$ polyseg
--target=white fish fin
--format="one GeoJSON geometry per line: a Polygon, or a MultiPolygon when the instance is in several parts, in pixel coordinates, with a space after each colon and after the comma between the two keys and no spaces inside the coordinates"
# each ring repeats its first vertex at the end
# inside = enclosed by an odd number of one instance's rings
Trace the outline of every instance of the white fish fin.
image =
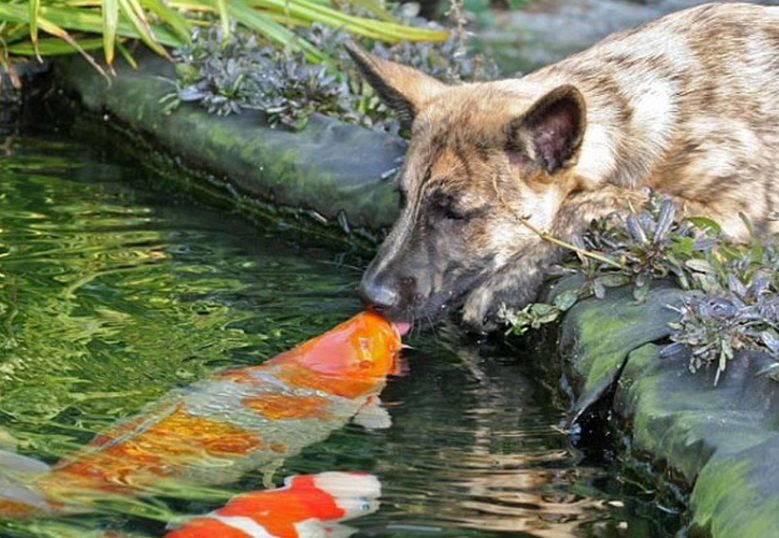
{"type": "Polygon", "coordinates": [[[16,482],[4,476],[0,476],[0,500],[8,501],[19,504],[31,506],[41,510],[51,510],[52,508],[40,494],[32,488],[16,482]]]}
{"type": "Polygon", "coordinates": [[[361,407],[353,418],[353,422],[369,430],[387,429],[392,426],[392,420],[388,411],[383,407],[380,399],[376,396],[371,396],[366,400],[365,404],[361,407]]]}
{"type": "Polygon", "coordinates": [[[44,510],[51,510],[50,506],[36,490],[21,483],[30,476],[42,475],[51,471],[50,467],[42,461],[5,450],[0,449],[0,499],[15,503],[27,505],[44,510]]]}
{"type": "Polygon", "coordinates": [[[338,523],[329,523],[324,525],[324,529],[326,533],[326,538],[347,538],[353,535],[359,529],[338,523]]]}
{"type": "Polygon", "coordinates": [[[50,472],[51,468],[47,464],[37,459],[0,449],[0,474],[37,474],[50,472]]]}
{"type": "Polygon", "coordinates": [[[249,517],[241,516],[222,516],[215,514],[208,515],[208,517],[219,521],[227,525],[243,532],[254,538],[278,538],[267,531],[264,526],[259,524],[249,517]]]}
{"type": "Polygon", "coordinates": [[[328,534],[324,523],[319,519],[311,518],[294,524],[297,534],[299,538],[328,538],[328,534]]]}

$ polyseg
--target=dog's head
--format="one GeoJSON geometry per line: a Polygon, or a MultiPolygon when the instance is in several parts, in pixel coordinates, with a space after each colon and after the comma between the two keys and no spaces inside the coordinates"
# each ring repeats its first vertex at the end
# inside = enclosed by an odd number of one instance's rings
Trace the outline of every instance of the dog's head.
{"type": "MultiPolygon", "coordinates": [[[[365,78],[386,104],[395,110],[402,125],[412,133],[404,166],[396,178],[400,201],[400,216],[364,276],[359,291],[366,304],[393,320],[433,322],[450,309],[466,303],[465,320],[480,328],[486,315],[497,307],[492,301],[496,275],[503,275],[501,286],[506,288],[506,274],[521,268],[522,253],[541,240],[516,217],[526,217],[538,230],[549,229],[565,196],[577,187],[576,179],[570,171],[577,159],[585,127],[585,104],[581,93],[571,85],[546,86],[518,80],[448,86],[411,68],[374,57],[352,46],[348,50],[365,78]]],[[[518,290],[516,303],[528,300],[527,290],[518,290]]]]}

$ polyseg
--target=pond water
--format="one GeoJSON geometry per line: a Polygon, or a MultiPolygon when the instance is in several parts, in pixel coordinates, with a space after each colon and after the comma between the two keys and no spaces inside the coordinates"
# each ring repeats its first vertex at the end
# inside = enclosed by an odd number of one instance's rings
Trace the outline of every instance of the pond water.
{"type": "MultiPolygon", "coordinates": [[[[361,264],[337,249],[318,246],[271,225],[262,228],[227,212],[210,209],[156,188],[154,175],[104,140],[71,142],[69,128],[36,121],[33,129],[5,124],[0,136],[0,446],[51,463],[90,440],[93,435],[118,420],[136,413],[174,388],[186,386],[222,367],[255,364],[342,321],[360,309],[354,294],[361,264]]],[[[671,537],[680,520],[654,503],[652,490],[641,490],[602,450],[577,450],[557,427],[565,413],[543,382],[539,362],[552,360],[520,344],[477,343],[447,324],[435,331],[412,335],[406,375],[392,378],[381,397],[392,418],[391,428],[373,431],[351,424],[285,462],[275,475],[275,483],[290,474],[345,470],[372,472],[382,483],[381,509],[351,523],[359,537],[490,537],[513,536],[566,537],[671,537]]],[[[48,520],[0,520],[0,536],[76,538],[100,529],[151,537],[163,535],[166,517],[215,509],[231,494],[263,488],[259,471],[235,484],[188,494],[106,505],[101,512],[48,520]]]]}

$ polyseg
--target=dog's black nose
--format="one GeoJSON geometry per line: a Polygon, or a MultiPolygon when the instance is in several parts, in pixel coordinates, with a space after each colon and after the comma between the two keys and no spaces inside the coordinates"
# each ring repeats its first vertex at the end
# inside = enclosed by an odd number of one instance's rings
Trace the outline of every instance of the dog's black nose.
{"type": "Polygon", "coordinates": [[[385,284],[371,279],[363,279],[358,290],[358,294],[365,305],[369,308],[378,312],[389,310],[397,306],[400,300],[400,295],[398,291],[394,290],[385,284]]]}

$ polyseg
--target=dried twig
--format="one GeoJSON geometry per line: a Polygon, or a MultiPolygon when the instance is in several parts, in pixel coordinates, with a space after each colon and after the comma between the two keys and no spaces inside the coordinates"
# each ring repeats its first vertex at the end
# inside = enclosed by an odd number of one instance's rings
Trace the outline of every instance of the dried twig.
{"type": "Polygon", "coordinates": [[[514,218],[520,223],[538,236],[543,240],[576,253],[582,256],[590,258],[618,269],[624,269],[623,265],[604,255],[584,249],[573,244],[557,238],[551,234],[538,228],[530,222],[528,218],[521,215],[505,201],[502,192],[499,188],[497,182],[497,176],[494,176],[492,181],[494,190],[502,206],[511,213],[514,218]]]}

